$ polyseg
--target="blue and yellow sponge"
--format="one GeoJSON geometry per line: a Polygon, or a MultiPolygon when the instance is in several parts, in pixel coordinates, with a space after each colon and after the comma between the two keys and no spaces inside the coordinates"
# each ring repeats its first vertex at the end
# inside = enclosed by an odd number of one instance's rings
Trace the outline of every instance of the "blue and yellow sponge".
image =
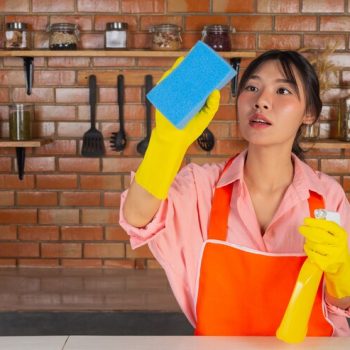
{"type": "Polygon", "coordinates": [[[220,89],[236,75],[236,71],[220,56],[211,48],[199,40],[192,48],[181,63],[165,78],[146,95],[149,100],[174,126],[180,129],[184,128],[191,118],[201,109],[211,92],[216,89],[220,89]]]}

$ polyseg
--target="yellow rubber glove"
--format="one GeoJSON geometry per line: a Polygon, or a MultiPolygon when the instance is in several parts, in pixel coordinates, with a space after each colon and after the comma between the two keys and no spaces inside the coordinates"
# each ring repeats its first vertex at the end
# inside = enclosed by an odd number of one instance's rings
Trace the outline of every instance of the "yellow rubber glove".
{"type": "MultiPolygon", "coordinates": [[[[135,179],[138,184],[159,199],[165,199],[172,182],[180,167],[183,159],[188,148],[202,133],[214,116],[218,109],[220,100],[220,91],[214,90],[208,98],[204,106],[190,121],[184,129],[178,129],[174,126],[157,110],[155,114],[155,127],[152,132],[149,144],[143,160],[136,173],[135,179]]],[[[180,63],[183,58],[182,57],[175,62],[172,68],[163,75],[162,79],[169,74],[180,63]]]]}
{"type": "Polygon", "coordinates": [[[334,222],[321,219],[306,218],[303,225],[299,228],[299,232],[306,238],[304,249],[310,260],[325,272],[326,287],[329,294],[336,298],[341,298],[350,296],[350,257],[348,245],[348,234],[343,228],[334,222]]]}

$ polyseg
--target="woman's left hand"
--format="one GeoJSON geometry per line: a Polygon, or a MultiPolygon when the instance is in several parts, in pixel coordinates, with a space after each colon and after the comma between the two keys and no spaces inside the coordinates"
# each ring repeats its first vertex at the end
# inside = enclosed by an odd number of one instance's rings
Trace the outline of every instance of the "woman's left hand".
{"type": "Polygon", "coordinates": [[[303,225],[299,227],[299,231],[305,238],[304,250],[311,261],[317,265],[321,270],[325,272],[326,284],[327,290],[329,294],[337,298],[341,298],[350,296],[350,257],[348,245],[348,234],[343,228],[334,222],[321,219],[306,218],[303,225]]]}

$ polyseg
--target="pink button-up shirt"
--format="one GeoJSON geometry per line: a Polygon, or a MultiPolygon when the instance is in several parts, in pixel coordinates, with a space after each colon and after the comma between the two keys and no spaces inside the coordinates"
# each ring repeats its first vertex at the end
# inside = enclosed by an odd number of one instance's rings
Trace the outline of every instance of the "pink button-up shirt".
{"type": "MultiPolygon", "coordinates": [[[[327,175],[313,170],[306,164],[293,155],[294,167],[294,176],[293,181],[286,191],[278,209],[262,237],[262,235],[248,190],[244,181],[243,170],[247,150],[238,155],[219,180],[220,175],[225,163],[202,165],[190,164],[184,167],[177,175],[169,191],[168,198],[163,201],[159,210],[151,222],[143,228],[136,228],[127,223],[123,215],[123,206],[127,192],[122,193],[120,216],[120,224],[130,236],[132,249],[147,244],[155,257],[164,269],[175,296],[181,308],[194,327],[196,322],[195,306],[196,282],[200,261],[200,255],[203,242],[207,239],[207,231],[212,199],[216,186],[221,187],[233,181],[233,188],[227,238],[228,242],[240,245],[264,252],[277,253],[298,253],[303,252],[304,237],[298,233],[298,227],[302,224],[305,217],[310,216],[308,204],[309,190],[316,192],[323,196],[326,209],[339,212],[341,217],[341,225],[350,233],[350,206],[342,188],[334,179],[327,175]]],[[[331,305],[327,305],[326,315],[335,326],[335,335],[350,335],[350,329],[345,317],[350,317],[350,312],[342,310],[331,305]]]]}

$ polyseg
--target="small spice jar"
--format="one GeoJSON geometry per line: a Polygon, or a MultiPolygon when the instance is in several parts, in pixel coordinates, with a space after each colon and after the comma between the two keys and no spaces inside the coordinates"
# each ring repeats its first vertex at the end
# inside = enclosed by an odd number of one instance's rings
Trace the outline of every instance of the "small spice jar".
{"type": "Polygon", "coordinates": [[[48,31],[50,32],[49,43],[49,48],[52,50],[73,50],[77,49],[77,45],[79,38],[79,32],[77,24],[65,23],[56,23],[49,26],[48,31]]]}
{"type": "Polygon", "coordinates": [[[34,109],[33,105],[18,104],[10,105],[9,116],[9,136],[10,140],[18,141],[23,140],[32,140],[32,122],[34,113],[34,109]]]}
{"type": "Polygon", "coordinates": [[[128,45],[128,24],[124,22],[109,22],[111,23],[106,23],[105,42],[105,48],[108,49],[126,49],[128,45]]]}
{"type": "Polygon", "coordinates": [[[181,35],[182,27],[172,24],[158,24],[160,25],[155,25],[150,28],[150,32],[153,33],[152,42],[152,50],[177,50],[181,49],[182,45],[182,40],[181,35]]]}
{"type": "Polygon", "coordinates": [[[12,22],[6,24],[5,39],[5,48],[8,49],[25,49],[29,48],[29,39],[28,26],[26,23],[18,22],[12,22]]]}
{"type": "Polygon", "coordinates": [[[209,25],[204,27],[202,33],[202,41],[206,43],[207,45],[211,47],[216,51],[231,51],[231,33],[234,32],[234,29],[227,25],[213,24],[215,25],[209,25]]]}

